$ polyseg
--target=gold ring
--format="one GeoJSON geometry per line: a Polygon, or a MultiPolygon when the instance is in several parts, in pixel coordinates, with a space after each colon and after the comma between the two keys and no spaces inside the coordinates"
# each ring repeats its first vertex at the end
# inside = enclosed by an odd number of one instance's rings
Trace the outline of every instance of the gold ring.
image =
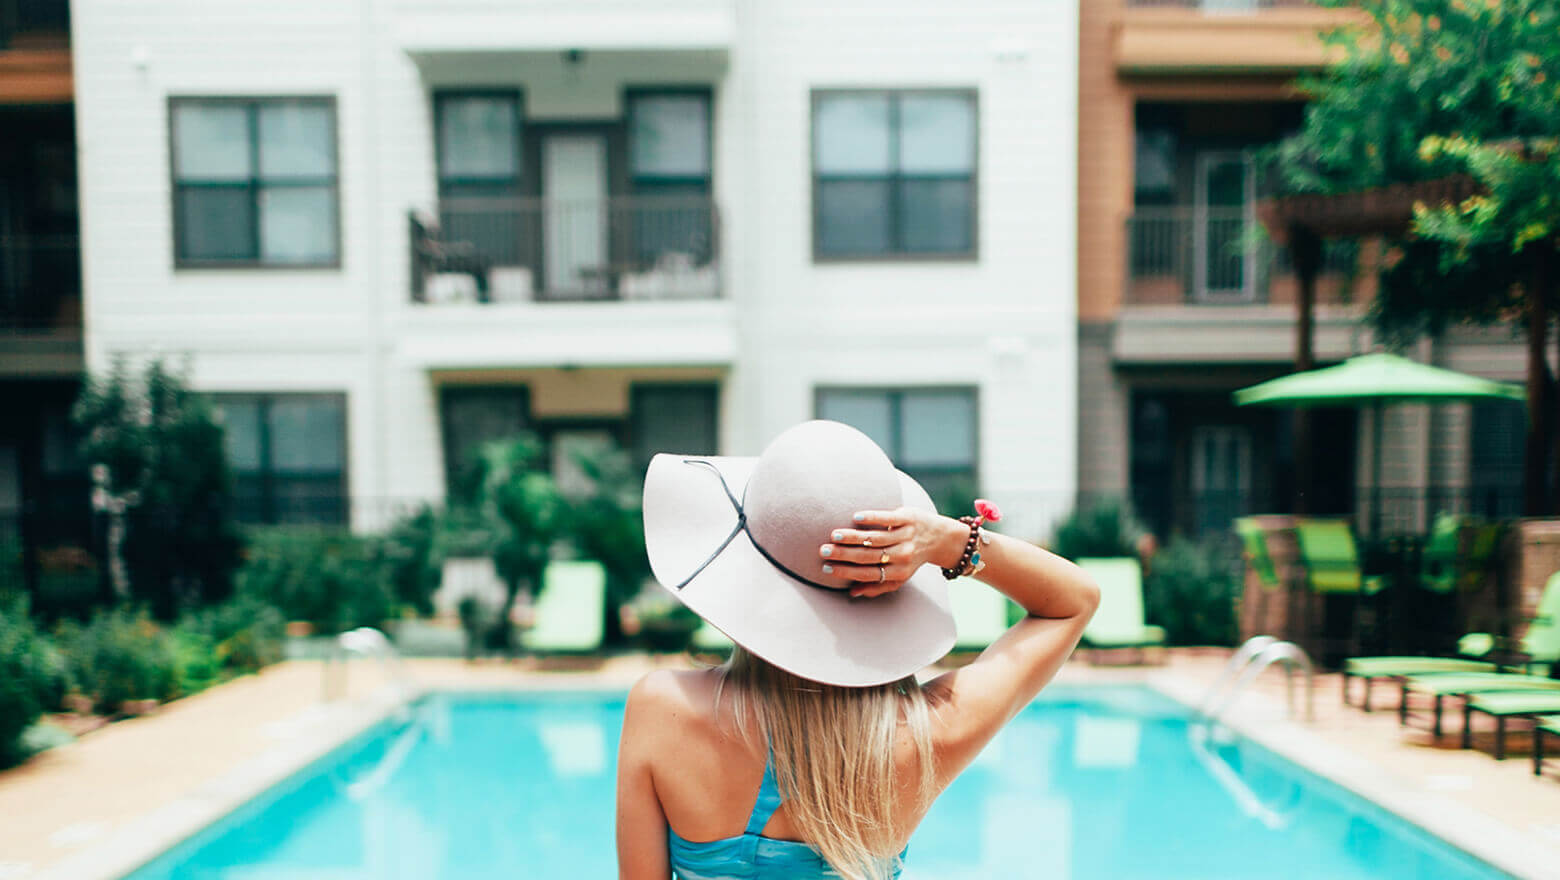
{"type": "Polygon", "coordinates": [[[880,558],[880,565],[886,565],[891,561],[889,553],[885,550],[882,554],[880,558]]]}
{"type": "Polygon", "coordinates": [[[880,572],[880,576],[878,582],[880,584],[886,581],[886,569],[883,565],[879,565],[880,572]]]}

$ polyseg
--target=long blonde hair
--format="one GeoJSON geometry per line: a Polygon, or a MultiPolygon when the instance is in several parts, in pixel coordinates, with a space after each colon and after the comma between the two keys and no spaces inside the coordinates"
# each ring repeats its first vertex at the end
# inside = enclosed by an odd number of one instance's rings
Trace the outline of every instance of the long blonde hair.
{"type": "Polygon", "coordinates": [[[777,782],[790,819],[800,833],[845,880],[884,880],[896,867],[901,844],[894,820],[901,791],[896,774],[895,754],[899,725],[904,723],[917,754],[916,777],[912,788],[919,813],[934,797],[935,773],[928,700],[914,677],[875,687],[841,687],[804,680],[772,665],[738,646],[723,668],[717,697],[730,696],[737,726],[756,748],[770,748],[777,782]]]}

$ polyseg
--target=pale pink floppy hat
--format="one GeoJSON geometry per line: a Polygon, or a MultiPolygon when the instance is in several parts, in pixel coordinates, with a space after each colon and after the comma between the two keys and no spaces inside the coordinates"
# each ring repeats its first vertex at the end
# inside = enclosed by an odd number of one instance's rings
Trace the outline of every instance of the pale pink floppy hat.
{"type": "Polygon", "coordinates": [[[852,598],[847,591],[859,583],[824,574],[819,551],[837,529],[850,527],[855,512],[910,506],[936,512],[922,486],[895,468],[881,449],[861,431],[833,421],[809,421],[783,432],[757,457],[655,455],[646,474],[643,511],[648,557],[655,577],[693,611],[749,651],[780,668],[812,681],[845,686],[869,686],[891,682],[915,673],[949,652],[956,635],[945,579],[935,565],[924,565],[896,591],[876,598],[852,598]]]}

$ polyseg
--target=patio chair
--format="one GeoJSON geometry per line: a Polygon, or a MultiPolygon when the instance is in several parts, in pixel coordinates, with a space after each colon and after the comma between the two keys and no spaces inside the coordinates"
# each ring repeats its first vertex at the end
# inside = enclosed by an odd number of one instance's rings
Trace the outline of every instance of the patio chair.
{"type": "Polygon", "coordinates": [[[1542,775],[1544,756],[1544,740],[1547,735],[1560,737],[1560,714],[1554,715],[1540,716],[1535,718],[1533,747],[1532,752],[1534,775],[1542,775]]]}
{"type": "Polygon", "coordinates": [[[1144,648],[1164,646],[1165,632],[1160,626],[1147,625],[1144,620],[1144,606],[1140,565],[1135,558],[1080,558],[1075,562],[1096,581],[1100,592],[1100,603],[1094,616],[1086,627],[1082,640],[1097,660],[1098,651],[1127,648],[1136,649],[1138,661],[1142,663],[1144,648]]]}
{"type": "MultiPolygon", "coordinates": [[[[1333,597],[1348,597],[1353,603],[1350,613],[1349,634],[1342,640],[1346,642],[1345,653],[1357,652],[1362,636],[1362,606],[1365,600],[1379,594],[1388,583],[1382,575],[1365,575],[1362,569],[1354,536],[1348,523],[1341,519],[1298,518],[1295,525],[1298,551],[1304,584],[1311,593],[1321,596],[1324,602],[1333,597]]],[[[1301,631],[1311,629],[1308,620],[1301,631]]],[[[1333,644],[1329,639],[1323,646],[1333,644]]]]}
{"type": "Polygon", "coordinates": [[[1495,693],[1471,696],[1464,702],[1462,748],[1472,748],[1472,716],[1476,713],[1490,715],[1496,721],[1496,734],[1494,746],[1494,756],[1498,761],[1505,758],[1505,736],[1507,719],[1513,717],[1535,717],[1560,713],[1560,681],[1556,681],[1557,688],[1552,691],[1495,693]]]}
{"type": "Polygon", "coordinates": [[[1011,601],[998,591],[971,578],[961,577],[949,583],[949,598],[957,632],[954,650],[962,652],[980,652],[1007,631],[1011,601]]]}
{"type": "Polygon", "coordinates": [[[1442,514],[1436,517],[1422,551],[1419,581],[1422,588],[1435,593],[1451,593],[1460,582],[1460,569],[1465,560],[1460,548],[1467,519],[1457,514],[1442,514]]]}
{"type": "Polygon", "coordinates": [[[522,636],[522,646],[536,654],[584,654],[600,650],[603,637],[603,614],[606,578],[605,568],[596,561],[561,561],[549,563],[544,574],[542,587],[535,606],[535,625],[522,636]]]}
{"type": "Polygon", "coordinates": [[[1243,553],[1246,561],[1257,575],[1260,585],[1266,590],[1276,589],[1280,584],[1277,569],[1268,550],[1265,532],[1255,519],[1247,517],[1235,518],[1233,525],[1235,531],[1242,541],[1243,553]]]}
{"type": "MultiPolygon", "coordinates": [[[[1494,695],[1506,693],[1548,693],[1560,700],[1560,680],[1527,674],[1526,673],[1443,673],[1407,677],[1402,682],[1399,716],[1400,725],[1407,725],[1411,714],[1409,706],[1411,692],[1422,694],[1433,698],[1433,732],[1438,738],[1442,731],[1443,703],[1447,696],[1464,699],[1465,710],[1467,702],[1485,695],[1494,695]]],[[[1552,711],[1560,711],[1559,705],[1552,711]]]]}

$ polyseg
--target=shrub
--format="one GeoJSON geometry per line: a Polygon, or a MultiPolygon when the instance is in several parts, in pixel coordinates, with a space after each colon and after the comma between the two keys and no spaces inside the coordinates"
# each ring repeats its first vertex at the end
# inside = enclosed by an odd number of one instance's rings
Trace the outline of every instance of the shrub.
{"type": "Polygon", "coordinates": [[[378,543],[378,549],[394,597],[401,604],[427,616],[433,612],[432,596],[440,584],[441,572],[435,551],[435,545],[439,532],[437,518],[431,508],[426,505],[396,521],[378,543]]]}
{"type": "Polygon", "coordinates": [[[68,621],[60,625],[58,644],[64,657],[70,686],[92,699],[97,710],[105,713],[115,711],[125,700],[148,699],[166,700],[179,694],[178,670],[173,638],[144,612],[120,607],[100,612],[84,625],[68,621]]]}
{"type": "Polygon", "coordinates": [[[178,634],[186,649],[202,646],[209,658],[204,661],[217,672],[213,679],[224,673],[243,673],[254,672],[282,659],[284,651],[285,621],[281,612],[275,607],[252,596],[245,595],[186,616],[180,623],[178,634]]]}
{"type": "Polygon", "coordinates": [[[267,529],[253,531],[245,560],[237,575],[237,593],[248,601],[276,607],[286,620],[309,621],[319,633],[333,634],[362,626],[381,627],[385,620],[395,616],[396,600],[386,568],[382,563],[376,539],[356,536],[341,530],[303,529],[267,529]]]}
{"type": "Polygon", "coordinates": [[[1145,613],[1149,622],[1165,627],[1168,644],[1175,645],[1233,645],[1237,636],[1235,605],[1238,583],[1229,554],[1213,541],[1195,541],[1177,536],[1153,557],[1145,578],[1145,613]]]}
{"type": "Polygon", "coordinates": [[[25,599],[0,597],[0,767],[8,767],[26,758],[30,750],[23,743],[23,736],[44,710],[57,705],[63,693],[63,672],[59,657],[47,637],[37,631],[29,615],[25,599]]]}
{"type": "Polygon", "coordinates": [[[1107,501],[1090,506],[1077,508],[1056,527],[1051,549],[1059,555],[1069,559],[1092,557],[1137,557],[1138,543],[1145,533],[1143,526],[1138,522],[1124,503],[1117,501],[1107,501]]]}

